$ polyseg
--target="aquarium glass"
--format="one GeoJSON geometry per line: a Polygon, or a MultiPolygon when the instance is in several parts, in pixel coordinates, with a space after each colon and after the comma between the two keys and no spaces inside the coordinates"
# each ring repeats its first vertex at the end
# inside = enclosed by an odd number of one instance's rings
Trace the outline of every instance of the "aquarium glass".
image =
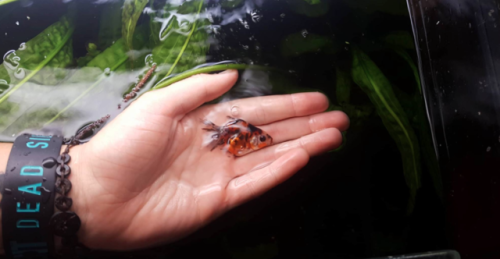
{"type": "Polygon", "coordinates": [[[444,215],[442,182],[426,111],[407,2],[403,0],[92,0],[0,0],[0,51],[3,55],[0,72],[0,141],[11,142],[23,131],[58,132],[68,137],[84,126],[110,113],[112,119],[134,101],[124,103],[123,99],[152,67],[157,67],[138,95],[166,87],[194,74],[216,72],[233,68],[239,70],[240,76],[236,85],[216,102],[257,96],[303,92],[321,92],[328,96],[331,110],[343,110],[350,118],[351,128],[343,133],[342,147],[312,159],[306,167],[286,182],[255,200],[228,213],[184,240],[148,251],[134,252],[138,257],[163,255],[169,258],[190,258],[201,255],[222,258],[364,258],[431,251],[447,248],[444,215]]]}

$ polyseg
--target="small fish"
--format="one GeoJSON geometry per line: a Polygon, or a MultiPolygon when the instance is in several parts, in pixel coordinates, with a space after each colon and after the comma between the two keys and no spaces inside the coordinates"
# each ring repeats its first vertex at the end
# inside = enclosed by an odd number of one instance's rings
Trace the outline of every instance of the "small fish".
{"type": "Polygon", "coordinates": [[[211,151],[218,146],[223,145],[227,152],[235,156],[242,156],[259,149],[272,145],[273,141],[272,137],[264,131],[241,119],[236,119],[231,117],[227,117],[231,120],[222,126],[218,126],[209,121],[203,121],[206,127],[202,130],[217,132],[212,135],[211,151]]]}

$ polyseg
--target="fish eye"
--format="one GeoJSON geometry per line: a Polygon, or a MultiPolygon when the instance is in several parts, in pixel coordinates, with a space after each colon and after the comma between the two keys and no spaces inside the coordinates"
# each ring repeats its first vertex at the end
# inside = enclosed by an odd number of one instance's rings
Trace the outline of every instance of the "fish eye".
{"type": "Polygon", "coordinates": [[[260,141],[262,142],[266,141],[266,136],[260,136],[260,141]]]}

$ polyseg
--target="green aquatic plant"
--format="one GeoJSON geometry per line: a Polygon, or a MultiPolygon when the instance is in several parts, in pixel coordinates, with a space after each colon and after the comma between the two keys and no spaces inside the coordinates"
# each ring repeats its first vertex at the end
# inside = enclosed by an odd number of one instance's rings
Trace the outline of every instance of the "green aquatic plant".
{"type": "Polygon", "coordinates": [[[407,31],[395,31],[386,35],[383,39],[383,41],[384,41],[392,46],[396,46],[405,49],[414,50],[415,48],[413,36],[407,31]]]}
{"type": "Polygon", "coordinates": [[[191,70],[178,74],[173,77],[167,78],[157,83],[151,90],[160,89],[166,87],[172,84],[192,76],[197,74],[206,73],[216,72],[225,70],[230,69],[239,69],[237,70],[246,69],[264,69],[263,67],[257,66],[252,66],[245,64],[219,64],[221,65],[216,65],[198,68],[191,70]]]}
{"type": "Polygon", "coordinates": [[[330,6],[329,1],[325,0],[291,0],[287,1],[289,4],[291,9],[298,14],[310,17],[319,17],[323,16],[327,14],[330,6]]]}
{"type": "Polygon", "coordinates": [[[421,84],[418,69],[410,56],[405,50],[396,48],[395,51],[395,52],[403,58],[408,64],[411,68],[416,82],[416,84],[421,95],[422,93],[421,84]]]}
{"type": "MultiPolygon", "coordinates": [[[[106,77],[106,73],[110,73],[117,70],[125,69],[125,63],[128,59],[128,56],[126,54],[124,41],[121,39],[114,44],[87,64],[88,67],[96,67],[101,69],[105,73],[99,75],[96,81],[79,94],[77,97],[43,124],[45,126],[53,122],[57,119],[83,97],[86,95],[101,83],[106,77]]],[[[85,74],[86,70],[81,70],[80,71],[85,74]]]]}
{"type": "Polygon", "coordinates": [[[164,74],[165,78],[174,73],[184,71],[205,62],[205,54],[208,49],[207,38],[207,33],[200,25],[204,24],[205,20],[199,22],[199,16],[203,4],[202,0],[187,2],[177,8],[176,12],[180,14],[191,14],[192,20],[188,21],[182,25],[185,28],[181,28],[180,22],[174,16],[164,31],[159,32],[161,41],[158,46],[154,48],[152,52],[154,61],[159,64],[164,64],[168,65],[168,69],[164,74]]]}
{"type": "Polygon", "coordinates": [[[306,2],[311,5],[314,5],[322,3],[321,2],[321,0],[303,0],[306,2]]]}
{"type": "Polygon", "coordinates": [[[368,96],[374,105],[386,128],[396,143],[401,154],[401,158],[403,163],[403,171],[406,181],[406,183],[410,190],[410,197],[408,205],[408,213],[413,211],[417,192],[421,185],[420,150],[418,140],[410,123],[407,116],[392,89],[390,82],[369,57],[365,53],[358,49],[353,49],[353,67],[352,76],[357,85],[361,87],[368,96]]]}
{"type": "Polygon", "coordinates": [[[97,67],[104,71],[106,68],[110,68],[112,72],[116,70],[120,68],[125,69],[124,63],[128,59],[125,40],[120,39],[111,46],[91,60],[86,66],[91,67],[97,67]]]}
{"type": "Polygon", "coordinates": [[[93,43],[89,43],[87,47],[87,52],[86,56],[78,58],[77,61],[78,66],[82,67],[84,66],[90,61],[97,56],[100,52],[97,48],[97,46],[93,43]]]}
{"type": "Polygon", "coordinates": [[[123,5],[122,18],[122,36],[128,49],[134,49],[133,42],[134,34],[137,23],[138,20],[149,0],[126,0],[123,5]]]}
{"type": "Polygon", "coordinates": [[[0,6],[10,3],[17,1],[18,0],[0,0],[0,6]]]}
{"type": "MultiPolygon", "coordinates": [[[[369,120],[381,120],[396,144],[401,155],[402,171],[410,193],[408,212],[413,211],[417,192],[421,185],[421,175],[424,167],[430,175],[437,193],[442,196],[442,184],[429,130],[423,101],[420,78],[412,53],[415,49],[412,35],[406,31],[388,32],[369,40],[359,40],[365,31],[352,31],[337,33],[337,29],[330,25],[324,30],[298,27],[280,34],[275,46],[277,56],[287,63],[309,62],[320,57],[323,63],[307,73],[330,80],[327,87],[319,86],[300,80],[300,76],[288,68],[284,71],[271,67],[277,64],[283,69],[279,62],[269,65],[257,59],[256,64],[266,64],[261,66],[252,65],[240,60],[236,63],[229,63],[200,66],[206,62],[211,42],[225,35],[210,34],[212,19],[203,11],[208,8],[203,0],[183,1],[126,0],[106,4],[100,17],[99,29],[91,42],[84,42],[88,54],[77,59],[73,58],[73,24],[69,13],[23,45],[0,66],[0,110],[4,116],[0,119],[0,133],[7,135],[24,128],[47,126],[56,123],[62,124],[79,116],[85,100],[114,89],[121,94],[126,94],[155,62],[157,67],[145,90],[139,93],[166,87],[181,80],[200,73],[212,73],[229,69],[266,71],[272,93],[281,94],[311,91],[324,92],[330,99],[330,110],[342,110],[349,115],[352,129],[364,128],[369,120]],[[408,66],[409,75],[415,83],[414,93],[398,89],[398,85],[390,81],[394,77],[389,73],[383,74],[378,65],[370,58],[371,52],[381,50],[396,53],[408,66]],[[38,106],[26,99],[13,99],[32,91],[39,95],[62,96],[61,98],[38,106]],[[126,71],[133,71],[134,77],[119,83],[113,80],[126,71]],[[25,72],[24,76],[16,74],[18,68],[25,72]],[[148,4],[153,12],[143,11],[148,4]]],[[[322,21],[328,19],[327,13],[332,12],[333,4],[327,0],[289,0],[282,4],[303,19],[322,21]]],[[[353,12],[371,14],[379,12],[401,14],[400,6],[383,6],[378,3],[362,4],[367,0],[356,0],[346,4],[354,7],[353,12]]],[[[245,55],[260,57],[269,54],[259,48],[266,42],[256,42],[245,55]]],[[[229,0],[219,3],[224,11],[241,7],[244,1],[229,0]]],[[[264,16],[263,20],[275,19],[276,23],[288,21],[288,16],[270,17],[264,16]]],[[[365,30],[370,21],[362,21],[357,26],[365,30]]],[[[335,154],[346,152],[345,143],[336,150],[335,154]]],[[[225,51],[235,53],[235,48],[225,51]]]]}
{"type": "MultiPolygon", "coordinates": [[[[16,55],[14,62],[19,64],[12,64],[16,70],[11,73],[22,71],[23,74],[20,79],[15,81],[15,85],[7,92],[0,97],[0,105],[11,95],[32,78],[37,81],[42,83],[53,84],[59,81],[56,73],[58,68],[63,68],[72,62],[72,52],[71,39],[73,27],[67,17],[63,17],[60,21],[49,27],[34,38],[22,45],[18,51],[9,55],[16,55]],[[36,74],[46,67],[49,71],[36,78],[34,78],[36,74]]],[[[12,79],[17,77],[10,77],[12,79]]]]}
{"type": "Polygon", "coordinates": [[[122,8],[123,4],[121,1],[117,1],[103,5],[101,14],[100,19],[100,24],[99,28],[97,45],[99,50],[107,48],[119,39],[122,38],[122,15],[123,11],[122,8]]]}
{"type": "MultiPolygon", "coordinates": [[[[139,48],[143,47],[146,43],[143,39],[148,38],[146,34],[147,30],[141,29],[135,33],[132,32],[136,26],[137,20],[131,10],[136,10],[138,5],[144,2],[126,2],[125,5],[131,5],[122,15],[124,23],[122,27],[127,25],[128,29],[124,30],[124,37],[115,41],[113,44],[101,52],[99,52],[92,48],[93,53],[87,54],[86,59],[80,62],[84,67],[78,70],[69,77],[66,82],[71,83],[85,81],[89,81],[89,85],[83,89],[75,98],[71,100],[61,109],[56,112],[51,111],[52,116],[46,120],[42,125],[46,126],[54,122],[66,113],[77,103],[97,87],[107,78],[107,74],[112,72],[126,70],[130,63],[129,60],[141,63],[143,59],[133,56],[128,53],[130,47],[139,48]],[[100,74],[95,71],[90,68],[97,68],[101,70],[100,74]]],[[[159,64],[163,64],[170,65],[168,72],[163,76],[167,77],[176,71],[185,71],[199,64],[204,63],[204,59],[195,57],[204,57],[208,47],[206,40],[206,31],[197,27],[201,24],[206,24],[206,21],[198,22],[198,16],[204,1],[195,1],[180,6],[177,11],[183,14],[193,14],[193,21],[188,36],[171,34],[153,50],[153,54],[159,64]],[[174,42],[181,47],[176,49],[175,46],[168,46],[169,42],[174,42]]],[[[171,82],[178,81],[193,73],[197,73],[196,69],[175,77],[170,77],[166,80],[162,81],[163,87],[171,82]]],[[[38,121],[48,116],[41,116],[40,118],[30,123],[30,125],[40,125],[38,121]]],[[[209,68],[202,69],[199,71],[215,71],[221,67],[209,68]]],[[[50,63],[50,67],[59,66],[58,64],[50,63]]],[[[64,67],[68,64],[61,64],[60,67],[64,67]]],[[[71,32],[65,37],[70,38],[71,32]]],[[[4,100],[8,97],[4,95],[4,100]]],[[[40,66],[45,65],[41,62],[40,66]]],[[[13,91],[9,91],[10,95],[13,91]]]]}
{"type": "Polygon", "coordinates": [[[7,90],[9,87],[10,81],[10,77],[6,68],[2,65],[0,65],[0,96],[1,96],[3,92],[7,90]]]}
{"type": "Polygon", "coordinates": [[[383,38],[383,41],[389,45],[391,49],[392,49],[400,56],[405,60],[412,70],[415,80],[415,81],[420,93],[422,93],[420,78],[417,66],[410,55],[408,54],[407,50],[413,50],[415,49],[413,36],[409,32],[405,31],[396,31],[390,33],[383,38]]]}
{"type": "Polygon", "coordinates": [[[220,5],[224,8],[233,8],[241,6],[243,4],[244,0],[221,0],[220,3],[220,5]]]}

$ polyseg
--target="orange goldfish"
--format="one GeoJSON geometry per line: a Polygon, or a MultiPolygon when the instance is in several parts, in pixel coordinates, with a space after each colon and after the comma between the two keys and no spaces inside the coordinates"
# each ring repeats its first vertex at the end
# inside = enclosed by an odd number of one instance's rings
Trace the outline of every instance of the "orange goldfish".
{"type": "Polygon", "coordinates": [[[272,145],[273,141],[272,137],[264,131],[241,119],[236,119],[231,117],[227,117],[231,120],[222,126],[218,126],[209,121],[204,121],[205,126],[204,130],[215,132],[212,136],[211,150],[215,149],[218,145],[223,145],[227,152],[235,156],[242,156],[265,147],[272,145]]]}

